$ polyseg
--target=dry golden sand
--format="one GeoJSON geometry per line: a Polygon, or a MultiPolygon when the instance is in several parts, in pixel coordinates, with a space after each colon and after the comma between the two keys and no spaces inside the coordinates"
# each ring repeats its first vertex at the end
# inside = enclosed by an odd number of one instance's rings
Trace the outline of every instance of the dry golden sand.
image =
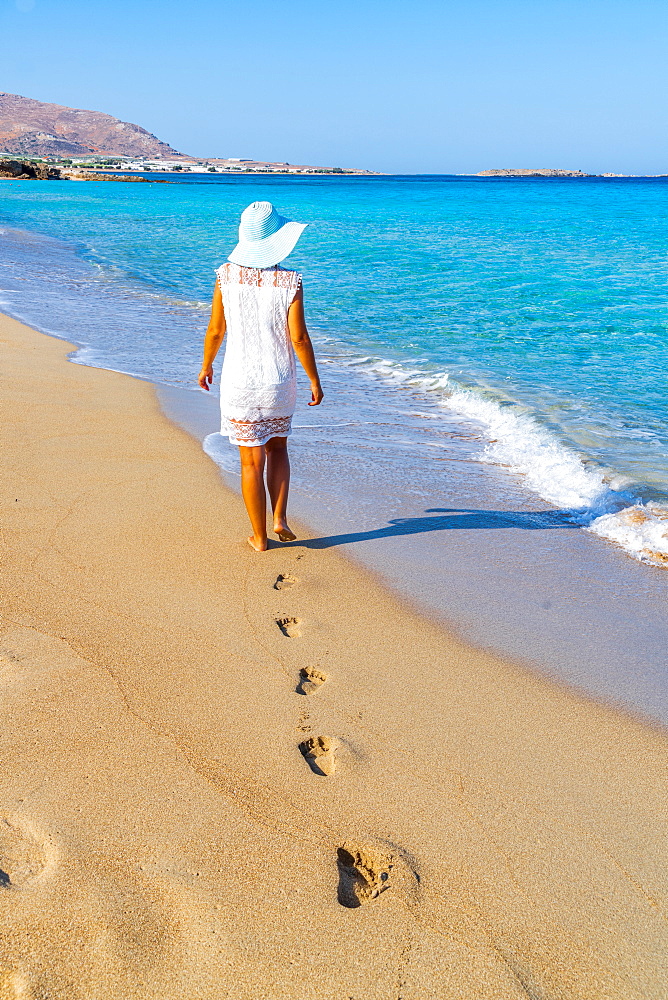
{"type": "Polygon", "coordinates": [[[196,443],[162,417],[151,386],[121,375],[68,364],[64,345],[5,318],[0,325],[2,384],[2,548],[0,664],[0,927],[0,998],[215,1000],[353,1000],[661,998],[667,996],[666,735],[589,702],[456,640],[405,607],[365,572],[337,555],[301,544],[256,555],[247,547],[245,514],[196,443]]]}

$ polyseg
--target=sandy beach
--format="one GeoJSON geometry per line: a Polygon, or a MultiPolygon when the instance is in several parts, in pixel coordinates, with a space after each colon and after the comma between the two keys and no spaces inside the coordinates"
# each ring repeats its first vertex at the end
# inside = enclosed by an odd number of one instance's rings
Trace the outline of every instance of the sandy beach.
{"type": "Polygon", "coordinates": [[[425,1000],[429,998],[567,1000],[655,1000],[667,994],[666,734],[468,645],[417,614],[334,549],[310,547],[303,527],[299,543],[257,555],[247,547],[244,507],[194,440],[163,417],[151,383],[66,362],[69,346],[2,316],[2,550],[0,685],[4,722],[0,736],[0,998],[276,1000],[425,1000]]]}

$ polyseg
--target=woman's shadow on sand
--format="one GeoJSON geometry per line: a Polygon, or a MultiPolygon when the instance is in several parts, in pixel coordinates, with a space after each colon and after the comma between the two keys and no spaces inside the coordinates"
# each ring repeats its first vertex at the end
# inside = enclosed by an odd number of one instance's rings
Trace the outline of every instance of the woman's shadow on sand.
{"type": "Polygon", "coordinates": [[[575,510],[533,511],[507,511],[449,508],[431,508],[424,511],[426,515],[441,515],[391,519],[387,525],[371,530],[338,534],[288,543],[292,546],[299,546],[315,549],[323,549],[344,544],[437,531],[484,529],[493,530],[512,528],[530,530],[576,529],[580,525],[575,521],[575,510]]]}

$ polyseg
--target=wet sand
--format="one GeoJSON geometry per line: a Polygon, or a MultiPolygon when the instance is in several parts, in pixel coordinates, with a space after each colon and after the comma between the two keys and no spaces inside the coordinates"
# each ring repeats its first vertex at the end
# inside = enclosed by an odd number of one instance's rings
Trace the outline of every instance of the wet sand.
{"type": "MultiPolygon", "coordinates": [[[[529,492],[519,476],[485,461],[486,428],[438,408],[439,448],[416,449],[411,436],[402,434],[401,420],[410,409],[410,397],[383,442],[363,422],[383,390],[362,382],[353,401],[349,386],[333,380],[327,369],[325,404],[314,414],[297,411],[290,448],[293,459],[291,507],[317,536],[309,545],[319,548],[332,547],[373,572],[416,609],[471,644],[520,663],[608,705],[668,727],[668,572],[635,561],[620,547],[578,527],[570,515],[529,492]],[[343,442],[336,424],[343,395],[347,414],[361,412],[362,417],[343,442]]],[[[219,402],[213,395],[160,384],[156,393],[167,416],[195,436],[222,467],[224,482],[239,493],[239,455],[219,433],[219,402]]],[[[377,420],[389,418],[387,403],[377,420]]]]}
{"type": "Polygon", "coordinates": [[[276,545],[260,556],[247,549],[245,512],[196,441],[163,417],[152,386],[120,374],[66,363],[67,346],[3,317],[0,323],[2,362],[2,550],[0,687],[5,723],[0,734],[0,996],[79,998],[401,1000],[433,998],[654,998],[662,995],[667,978],[666,735],[461,641],[417,614],[334,548],[276,545]]]}

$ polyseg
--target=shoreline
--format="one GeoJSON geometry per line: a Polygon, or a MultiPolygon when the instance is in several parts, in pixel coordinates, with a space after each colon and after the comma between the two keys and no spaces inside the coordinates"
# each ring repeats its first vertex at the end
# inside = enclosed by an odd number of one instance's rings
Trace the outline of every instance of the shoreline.
{"type": "Polygon", "coordinates": [[[261,995],[308,1000],[415,998],[546,995],[627,1000],[656,995],[666,974],[665,735],[450,636],[383,588],[371,574],[330,549],[297,544],[255,555],[245,546],[245,512],[196,442],[162,415],[153,385],[118,373],[67,363],[68,345],[0,316],[4,380],[2,453],[5,476],[0,687],[8,721],[2,735],[0,867],[5,874],[0,982],[5,991],[170,1000],[179,995],[255,1000],[261,995]],[[333,740],[335,773],[313,774],[297,745],[317,736],[333,740]],[[300,672],[311,666],[329,679],[307,697],[296,692],[300,672]],[[279,575],[295,578],[292,586],[274,589],[279,575]]]}
{"type": "MultiPolygon", "coordinates": [[[[423,615],[471,645],[510,659],[524,668],[642,720],[668,727],[668,686],[664,662],[668,631],[665,613],[668,581],[664,571],[632,560],[625,551],[584,530],[554,506],[527,491],[509,471],[475,460],[469,452],[462,464],[459,445],[472,431],[443,412],[443,432],[453,443],[439,452],[441,491],[428,499],[424,492],[413,491],[397,465],[391,489],[379,490],[383,483],[383,455],[364,454],[364,482],[356,474],[356,467],[340,460],[324,413],[297,413],[290,442],[294,466],[290,508],[319,537],[312,546],[337,548],[423,615]],[[336,490],[332,494],[328,464],[319,457],[329,452],[337,465],[336,490]]],[[[217,433],[219,422],[217,398],[174,386],[157,385],[157,395],[164,414],[193,437],[218,464],[224,484],[239,494],[236,452],[217,433]]],[[[406,475],[419,480],[419,461],[429,460],[423,453],[406,475]]],[[[346,410],[362,412],[362,396],[346,403],[346,410]]]]}

